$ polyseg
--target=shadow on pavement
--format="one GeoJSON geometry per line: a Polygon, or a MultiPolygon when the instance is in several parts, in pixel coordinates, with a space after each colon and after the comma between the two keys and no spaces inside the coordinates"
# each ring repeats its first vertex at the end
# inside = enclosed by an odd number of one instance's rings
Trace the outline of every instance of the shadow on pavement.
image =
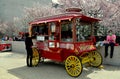
{"type": "Polygon", "coordinates": [[[115,66],[109,65],[105,64],[107,65],[102,65],[104,66],[104,70],[111,71],[120,71],[120,66],[115,66]]]}
{"type": "MultiPolygon", "coordinates": [[[[66,71],[64,67],[65,66],[61,64],[57,64],[53,62],[43,62],[45,63],[41,63],[37,66],[39,67],[29,67],[25,66],[21,67],[8,70],[9,73],[14,75],[21,79],[73,79],[74,77],[69,76],[66,71]]],[[[83,70],[82,74],[78,77],[74,78],[77,79],[90,79],[90,78],[86,76],[90,74],[95,70],[91,67],[87,67],[89,68],[83,68],[83,70]]]]}

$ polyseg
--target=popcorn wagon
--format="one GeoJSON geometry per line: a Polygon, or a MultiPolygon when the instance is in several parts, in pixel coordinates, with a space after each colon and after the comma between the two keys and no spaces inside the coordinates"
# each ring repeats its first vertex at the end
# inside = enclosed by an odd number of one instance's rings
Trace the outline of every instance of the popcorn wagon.
{"type": "Polygon", "coordinates": [[[95,42],[93,38],[92,39],[94,32],[94,23],[101,21],[98,19],[89,17],[84,15],[79,12],[80,10],[81,9],[71,8],[71,9],[67,9],[67,12],[63,14],[56,15],[47,17],[44,17],[37,20],[35,20],[29,23],[30,27],[29,26],[29,31],[30,37],[35,37],[33,38],[34,40],[35,46],[33,46],[33,53],[32,64],[33,66],[37,66],[41,60],[41,58],[48,59],[58,62],[64,63],[65,67],[66,70],[69,75],[75,77],[79,76],[82,72],[84,63],[85,64],[89,64],[94,67],[99,67],[102,63],[102,58],[101,54],[97,51],[95,46],[94,43],[95,42]]]}

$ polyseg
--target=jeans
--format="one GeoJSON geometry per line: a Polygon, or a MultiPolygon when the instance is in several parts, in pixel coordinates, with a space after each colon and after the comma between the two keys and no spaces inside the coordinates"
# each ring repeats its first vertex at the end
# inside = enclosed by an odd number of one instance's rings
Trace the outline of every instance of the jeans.
{"type": "Polygon", "coordinates": [[[28,48],[26,49],[27,51],[27,56],[26,60],[27,66],[32,66],[32,59],[33,57],[32,48],[28,48]]]}
{"type": "Polygon", "coordinates": [[[110,58],[112,58],[113,57],[113,53],[115,44],[111,42],[112,43],[106,44],[105,45],[105,59],[108,55],[108,47],[110,46],[111,47],[110,54],[110,58]]]}

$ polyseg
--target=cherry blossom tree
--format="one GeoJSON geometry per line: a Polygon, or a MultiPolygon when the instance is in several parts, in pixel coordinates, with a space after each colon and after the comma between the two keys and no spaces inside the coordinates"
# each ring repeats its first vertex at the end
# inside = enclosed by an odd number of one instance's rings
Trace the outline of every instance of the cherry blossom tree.
{"type": "Polygon", "coordinates": [[[0,32],[4,34],[8,34],[9,36],[14,35],[16,35],[20,32],[28,32],[29,22],[34,21],[32,20],[38,19],[42,17],[54,15],[58,14],[61,12],[59,10],[54,8],[50,5],[46,6],[44,6],[40,5],[37,1],[37,3],[34,3],[32,7],[25,7],[24,10],[23,16],[21,18],[17,17],[15,17],[13,18],[13,22],[4,22],[0,21],[0,32]],[[8,33],[9,32],[11,33],[8,33]]]}
{"type": "Polygon", "coordinates": [[[119,24],[120,18],[120,9],[119,11],[120,5],[120,0],[57,0],[57,3],[52,4],[52,6],[49,5],[49,7],[47,6],[42,6],[38,3],[36,3],[32,6],[34,7],[29,8],[25,8],[24,11],[25,11],[25,15],[22,21],[24,22],[22,22],[24,26],[28,26],[27,23],[35,19],[38,19],[45,16],[49,16],[57,14],[64,13],[66,9],[71,7],[74,8],[78,8],[82,9],[82,13],[86,15],[94,18],[98,18],[102,20],[100,21],[99,25],[96,25],[96,30],[97,30],[103,34],[106,34],[103,32],[107,32],[107,30],[112,29],[116,32],[119,33],[120,27],[120,22],[119,24]],[[54,6],[55,5],[57,6],[54,6]]]}
{"type": "Polygon", "coordinates": [[[47,6],[43,6],[38,3],[34,3],[32,7],[25,7],[24,9],[24,13],[22,17],[22,18],[15,17],[13,20],[13,23],[9,23],[11,24],[4,22],[5,23],[1,22],[0,23],[0,27],[2,27],[2,29],[0,29],[1,32],[3,33],[7,31],[8,30],[4,31],[3,30],[8,28],[10,31],[10,29],[13,30],[14,33],[18,33],[16,32],[21,31],[25,32],[28,31],[28,27],[29,27],[28,23],[36,19],[38,19],[42,17],[54,15],[58,14],[65,13],[65,10],[68,8],[79,8],[83,10],[80,12],[88,16],[95,18],[99,18],[101,21],[96,25],[96,29],[103,34],[105,34],[104,32],[107,32],[107,30],[112,29],[117,33],[120,34],[120,22],[119,24],[120,20],[120,9],[119,11],[120,5],[120,0],[57,0],[57,6],[56,3],[51,3],[51,4],[47,6]],[[11,29],[12,27],[14,29],[11,29]],[[105,31],[103,32],[104,29],[105,31]],[[4,29],[3,27],[4,25],[4,29]],[[9,28],[10,26],[11,28],[9,28]]]}
{"type": "Polygon", "coordinates": [[[47,6],[43,6],[38,3],[34,3],[32,7],[26,7],[24,8],[24,12],[25,16],[24,14],[23,18],[21,18],[21,22],[22,26],[24,26],[26,29],[27,32],[28,29],[27,28],[30,26],[28,25],[29,23],[30,22],[36,19],[38,19],[42,17],[48,16],[55,15],[60,13],[60,11],[52,7],[51,5],[47,6]]]}
{"type": "Polygon", "coordinates": [[[17,33],[17,29],[20,29],[15,27],[13,22],[0,22],[0,32],[5,35],[12,36],[16,34],[17,33]]]}
{"type": "MultiPolygon", "coordinates": [[[[60,5],[62,5],[62,8],[60,9],[64,9],[64,10],[60,10],[64,12],[65,9],[65,8],[74,7],[80,8],[82,9],[82,13],[91,17],[97,18],[101,19],[101,21],[99,25],[104,27],[105,28],[114,30],[115,32],[120,34],[119,32],[120,28],[120,22],[119,24],[120,18],[120,8],[119,10],[120,6],[120,0],[59,0],[60,5]]],[[[99,31],[101,31],[100,29],[99,31]]],[[[98,27],[97,28],[98,30],[98,27]]]]}

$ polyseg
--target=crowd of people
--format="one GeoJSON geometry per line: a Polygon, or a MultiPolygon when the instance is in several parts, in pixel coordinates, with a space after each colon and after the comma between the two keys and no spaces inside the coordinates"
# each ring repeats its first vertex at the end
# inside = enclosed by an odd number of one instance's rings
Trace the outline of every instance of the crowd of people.
{"type": "Polygon", "coordinates": [[[11,37],[7,35],[6,35],[2,37],[1,40],[2,41],[24,41],[25,39],[25,37],[23,36],[18,36],[20,35],[11,37]]]}

